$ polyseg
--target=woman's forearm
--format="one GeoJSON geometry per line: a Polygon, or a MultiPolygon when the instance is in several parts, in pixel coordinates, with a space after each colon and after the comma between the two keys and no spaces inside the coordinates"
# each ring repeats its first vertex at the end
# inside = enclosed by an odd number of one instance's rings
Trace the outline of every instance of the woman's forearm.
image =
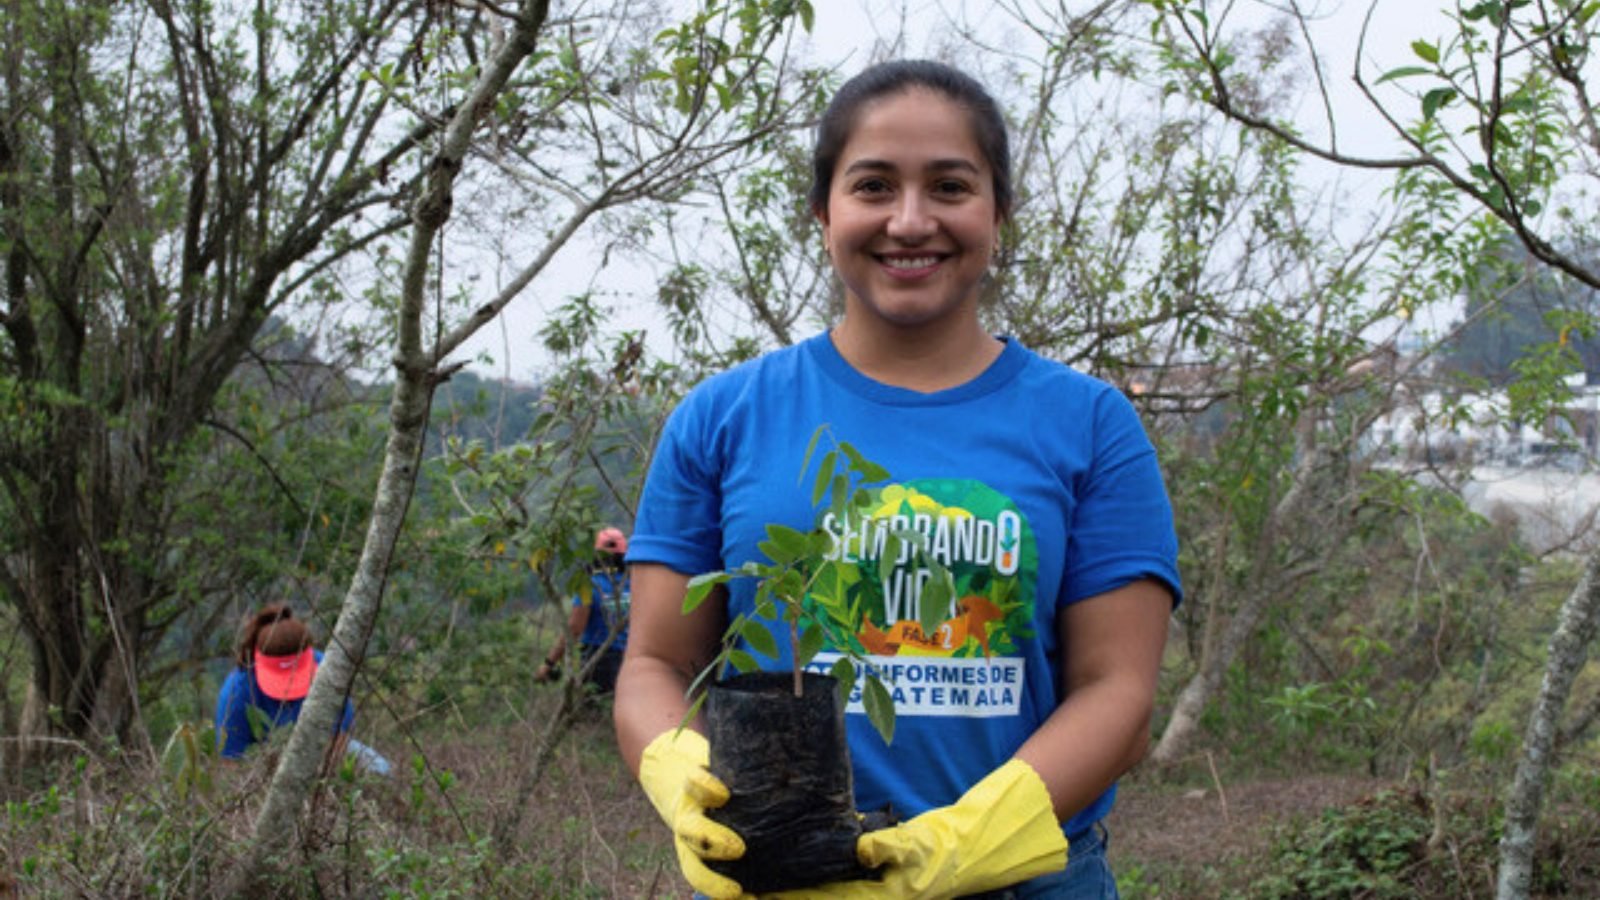
{"type": "Polygon", "coordinates": [[[649,742],[666,730],[680,727],[689,708],[686,693],[690,682],[679,669],[662,660],[629,653],[625,658],[618,676],[613,713],[621,753],[630,770],[637,776],[641,755],[649,742]]]}

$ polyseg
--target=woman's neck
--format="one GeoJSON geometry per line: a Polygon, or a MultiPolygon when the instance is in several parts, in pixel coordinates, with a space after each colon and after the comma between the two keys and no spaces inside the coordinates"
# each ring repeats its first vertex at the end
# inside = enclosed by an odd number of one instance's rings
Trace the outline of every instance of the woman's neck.
{"type": "Polygon", "coordinates": [[[878,382],[922,393],[931,393],[952,388],[971,381],[988,368],[1003,350],[1003,342],[984,331],[975,319],[965,319],[948,327],[928,327],[904,329],[881,322],[863,326],[861,317],[847,316],[829,332],[834,345],[843,358],[860,373],[878,382]]]}

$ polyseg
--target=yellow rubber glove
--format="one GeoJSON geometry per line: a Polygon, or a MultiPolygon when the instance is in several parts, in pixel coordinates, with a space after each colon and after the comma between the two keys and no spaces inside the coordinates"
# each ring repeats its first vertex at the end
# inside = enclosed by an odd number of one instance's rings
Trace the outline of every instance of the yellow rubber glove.
{"type": "Polygon", "coordinates": [[[745,852],[744,842],[734,831],[707,818],[704,810],[722,806],[729,798],[728,788],[708,771],[709,745],[703,734],[687,729],[671,729],[654,738],[643,751],[639,773],[640,782],[658,813],[672,831],[680,868],[691,887],[714,900],[736,900],[744,894],[737,882],[712,871],[704,863],[705,859],[727,860],[740,858],[745,852]]]}
{"type": "Polygon", "coordinates": [[[858,858],[869,867],[884,866],[882,881],[854,881],[775,895],[783,900],[864,900],[868,898],[914,898],[940,900],[1008,886],[1065,868],[1068,847],[1043,780],[1027,763],[1014,758],[975,785],[952,805],[931,810],[895,827],[864,833],[857,843],[858,858]]]}

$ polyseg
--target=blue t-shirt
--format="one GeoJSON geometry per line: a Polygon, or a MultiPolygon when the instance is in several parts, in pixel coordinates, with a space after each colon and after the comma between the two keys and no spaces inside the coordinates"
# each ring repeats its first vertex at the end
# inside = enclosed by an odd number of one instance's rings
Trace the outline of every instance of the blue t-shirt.
{"type": "MultiPolygon", "coordinates": [[[[881,533],[825,522],[845,560],[862,562],[853,595],[868,611],[860,638],[892,685],[897,717],[892,749],[873,730],[856,694],[846,716],[858,810],[877,810],[889,803],[906,818],[950,803],[1009,758],[1059,705],[1062,674],[1056,615],[1066,606],[1146,577],[1158,580],[1180,599],[1172,513],[1152,447],[1131,404],[1115,388],[1007,341],[999,357],[977,378],[951,389],[925,394],[876,382],[848,365],[825,333],[715,376],[691,392],[670,418],[655,454],[630,543],[628,561],[661,563],[684,575],[731,568],[757,558],[768,522],[807,530],[816,522],[811,482],[827,445],[819,445],[808,473],[799,473],[809,441],[819,424],[889,471],[892,481],[876,490],[874,513],[927,534],[930,553],[953,572],[958,596],[942,626],[930,637],[917,625],[921,569],[906,553],[885,582],[877,576],[881,533]]],[[[1114,787],[1063,826],[1068,835],[1087,827],[1110,811],[1114,787]]],[[[730,583],[729,616],[753,612],[754,583],[747,578],[730,583]]],[[[781,658],[757,657],[767,669],[786,670],[790,657],[786,628],[772,627],[781,658]]],[[[823,652],[810,666],[824,672],[838,655],[823,652]]]]}
{"type": "MultiPolygon", "coordinates": [[[[624,649],[627,642],[629,609],[631,600],[629,582],[625,574],[605,572],[599,572],[591,575],[591,594],[587,601],[592,610],[579,642],[586,647],[598,647],[605,645],[614,620],[619,622],[619,631],[609,647],[617,651],[624,649]]],[[[586,604],[585,598],[580,594],[573,597],[572,605],[577,608],[586,604]]]]}
{"type": "MultiPolygon", "coordinates": [[[[284,701],[274,699],[261,692],[250,670],[236,666],[225,679],[219,691],[215,714],[216,739],[220,755],[225,758],[240,758],[253,743],[266,738],[268,732],[278,726],[296,721],[304,699],[284,701]],[[252,728],[250,712],[254,708],[259,727],[252,728]]],[[[336,732],[347,732],[353,723],[354,711],[352,703],[347,699],[336,732]]],[[[322,663],[322,651],[313,651],[317,662],[322,663]]]]}

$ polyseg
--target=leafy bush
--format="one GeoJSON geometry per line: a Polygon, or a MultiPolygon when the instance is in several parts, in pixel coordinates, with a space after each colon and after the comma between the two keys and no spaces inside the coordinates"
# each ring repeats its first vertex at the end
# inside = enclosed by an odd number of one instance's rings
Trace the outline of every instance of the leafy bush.
{"type": "Polygon", "coordinates": [[[1417,793],[1384,791],[1349,810],[1330,810],[1309,826],[1291,829],[1273,851],[1273,873],[1261,881],[1259,896],[1266,898],[1377,898],[1417,896],[1407,880],[1409,870],[1426,857],[1425,844],[1432,827],[1427,802],[1417,793]]]}

